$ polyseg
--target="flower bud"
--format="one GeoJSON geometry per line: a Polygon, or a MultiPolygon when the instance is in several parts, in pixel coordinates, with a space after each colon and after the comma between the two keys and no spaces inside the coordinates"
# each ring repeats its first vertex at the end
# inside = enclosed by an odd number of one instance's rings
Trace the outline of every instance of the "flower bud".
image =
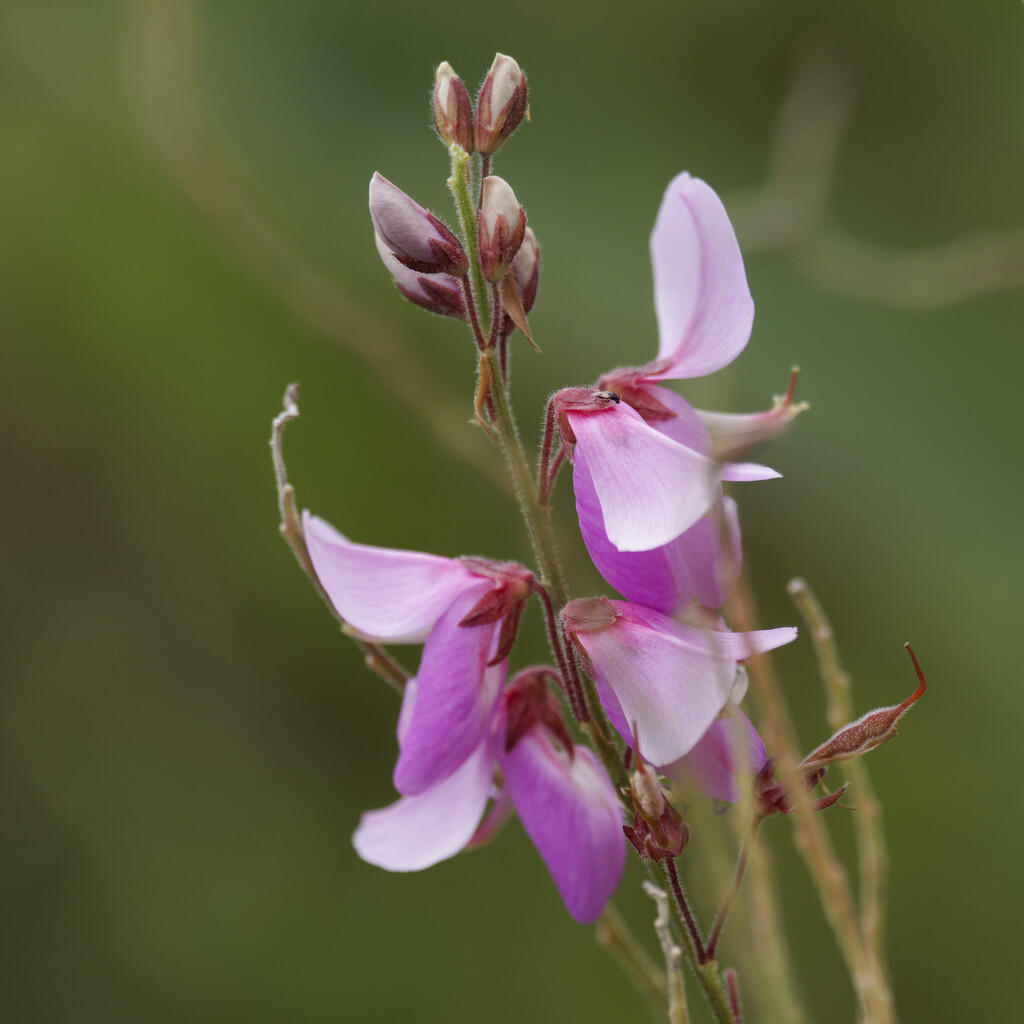
{"type": "Polygon", "coordinates": [[[623,833],[643,859],[657,861],[678,856],[689,840],[690,830],[674,806],[666,800],[656,772],[641,762],[637,753],[638,762],[637,767],[631,778],[630,793],[635,810],[633,826],[623,826],[623,833]]]}
{"type": "Polygon", "coordinates": [[[484,278],[493,283],[499,282],[523,243],[526,227],[526,217],[511,188],[504,180],[496,176],[489,176],[482,179],[480,207],[478,214],[478,240],[480,265],[484,278]]]}
{"type": "Polygon", "coordinates": [[[524,313],[529,314],[535,301],[539,281],[540,259],[540,250],[533,229],[526,227],[523,241],[510,266],[511,271],[519,290],[520,302],[524,313]]]}
{"type": "Polygon", "coordinates": [[[447,62],[442,62],[436,70],[432,104],[435,128],[446,145],[457,144],[468,154],[474,151],[474,129],[472,105],[464,83],[447,62]]]}
{"type": "Polygon", "coordinates": [[[505,140],[518,126],[526,111],[526,97],[527,93],[525,77],[515,60],[499,53],[495,58],[477,96],[475,123],[475,134],[476,148],[481,154],[490,155],[496,152],[505,140]]]}
{"type": "Polygon", "coordinates": [[[400,263],[412,270],[422,274],[444,273],[459,278],[464,277],[468,270],[468,260],[458,239],[440,221],[376,171],[369,185],[369,207],[375,230],[385,245],[400,263]]]}
{"type": "Polygon", "coordinates": [[[457,279],[446,274],[421,275],[410,269],[399,261],[375,232],[375,243],[383,263],[390,273],[398,290],[409,301],[432,313],[464,320],[466,315],[465,301],[460,283],[457,279]]]}

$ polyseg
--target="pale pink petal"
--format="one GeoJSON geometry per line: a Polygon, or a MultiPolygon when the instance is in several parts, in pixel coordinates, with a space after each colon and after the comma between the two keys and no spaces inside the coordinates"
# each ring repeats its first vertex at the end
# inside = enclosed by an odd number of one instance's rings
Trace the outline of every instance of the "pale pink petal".
{"type": "Polygon", "coordinates": [[[781,474],[775,470],[761,464],[744,462],[742,463],[725,463],[722,468],[722,480],[730,482],[751,482],[755,481],[781,478],[781,474]]]}
{"type": "Polygon", "coordinates": [[[708,428],[698,414],[681,395],[669,388],[663,387],[647,381],[641,381],[636,386],[637,390],[644,392],[675,415],[670,419],[652,421],[650,425],[654,429],[680,444],[692,449],[705,456],[711,457],[712,441],[708,428]]]}
{"type": "Polygon", "coordinates": [[[454,770],[480,742],[487,732],[504,676],[503,664],[486,671],[486,666],[492,655],[499,623],[468,627],[458,625],[490,586],[486,581],[462,595],[438,621],[425,644],[416,678],[417,688],[415,704],[406,726],[394,775],[395,788],[404,795],[415,795],[430,788],[454,770]]]}
{"type": "Polygon", "coordinates": [[[350,541],[325,521],[307,512],[303,513],[303,526],[307,547],[317,576],[335,608],[344,620],[366,636],[390,642],[422,642],[436,621],[466,589],[480,583],[481,578],[472,574],[456,560],[428,554],[362,545],[350,541]]]}
{"type": "Polygon", "coordinates": [[[576,452],[583,450],[601,510],[608,539],[619,551],[643,551],[662,546],[693,525],[713,505],[718,493],[720,466],[696,452],[675,442],[650,427],[632,408],[620,403],[595,413],[571,412],[566,413],[576,438],[576,452]]]}
{"type": "Polygon", "coordinates": [[[660,339],[658,359],[671,359],[671,366],[655,377],[659,379],[696,377],[709,374],[727,365],[741,352],[749,339],[753,318],[753,308],[738,242],[720,199],[707,184],[683,172],[670,183],[662,202],[651,237],[655,303],[660,339]]]}
{"type": "Polygon", "coordinates": [[[693,786],[714,799],[735,802],[739,799],[737,776],[755,776],[766,764],[765,748],[755,728],[743,712],[735,707],[730,707],[730,713],[725,717],[717,719],[691,751],[673,763],[660,769],[663,775],[681,784],[693,786]]]}
{"type": "Polygon", "coordinates": [[[389,807],[364,813],[353,838],[353,844],[362,860],[392,871],[412,871],[424,869],[456,854],[466,846],[476,830],[489,798],[493,771],[490,744],[484,741],[445,779],[419,795],[403,797],[389,807]]]}
{"type": "Polygon", "coordinates": [[[645,759],[654,764],[669,764],[691,750],[707,730],[729,699],[736,673],[736,661],[757,652],[772,649],[795,638],[795,627],[736,634],[683,625],[655,611],[633,603],[612,601],[620,617],[608,628],[576,633],[576,639],[588,653],[601,699],[613,725],[631,746],[638,745],[645,759]]]}
{"type": "Polygon", "coordinates": [[[579,923],[590,923],[598,918],[621,878],[625,855],[625,843],[622,831],[622,815],[614,788],[593,753],[577,745],[573,756],[555,747],[544,727],[535,726],[508,752],[500,756],[500,764],[507,789],[525,829],[543,859],[570,915],[579,923]]]}
{"type": "Polygon", "coordinates": [[[630,552],[620,551],[608,540],[600,507],[590,475],[585,450],[577,448],[573,477],[580,531],[592,561],[605,580],[627,599],[670,615],[694,601],[713,609],[724,603],[739,570],[741,556],[738,522],[732,498],[718,503],[693,526],[668,543],[648,551],[630,552]]]}

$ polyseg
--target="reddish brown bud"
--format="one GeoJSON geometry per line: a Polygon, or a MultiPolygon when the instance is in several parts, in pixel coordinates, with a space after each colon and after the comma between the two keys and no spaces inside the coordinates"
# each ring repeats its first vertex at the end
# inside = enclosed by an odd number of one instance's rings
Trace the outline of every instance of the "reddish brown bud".
{"type": "Polygon", "coordinates": [[[456,144],[469,154],[474,151],[474,124],[472,104],[464,83],[447,62],[442,62],[436,70],[432,104],[434,123],[439,135],[447,145],[456,144]]]}
{"type": "Polygon", "coordinates": [[[691,830],[671,805],[665,805],[674,817],[660,825],[657,835],[639,812],[635,813],[633,826],[623,826],[623,833],[644,860],[657,861],[677,857],[688,843],[691,830]]]}
{"type": "Polygon", "coordinates": [[[689,840],[690,830],[674,806],[667,800],[656,772],[642,761],[637,750],[637,767],[630,779],[630,793],[635,810],[633,827],[624,826],[623,832],[643,858],[649,860],[660,860],[678,855],[689,840]]]}
{"type": "Polygon", "coordinates": [[[525,77],[515,60],[499,53],[495,58],[477,96],[475,120],[475,138],[477,151],[486,155],[494,154],[510,134],[518,127],[526,111],[526,97],[527,93],[525,77]]]}
{"type": "Polygon", "coordinates": [[[488,176],[483,179],[478,216],[478,239],[480,267],[484,277],[489,282],[496,283],[502,278],[523,243],[526,227],[526,217],[511,188],[501,177],[488,176]]]}

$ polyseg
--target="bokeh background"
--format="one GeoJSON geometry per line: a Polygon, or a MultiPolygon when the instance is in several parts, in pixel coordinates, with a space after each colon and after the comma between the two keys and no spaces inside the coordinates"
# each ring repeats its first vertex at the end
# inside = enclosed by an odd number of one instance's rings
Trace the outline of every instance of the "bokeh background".
{"type": "MultiPolygon", "coordinates": [[[[901,643],[913,640],[931,687],[893,742],[870,758],[892,845],[891,963],[903,1021],[1011,1020],[1019,1003],[1021,891],[1020,761],[1021,399],[1024,251],[1024,10],[1018,2],[824,4],[811,0],[469,4],[144,0],[7,0],[0,9],[0,299],[3,617],[0,650],[0,1018],[14,1022],[643,1020],[644,1009],[589,931],[568,921],[538,858],[514,823],[494,846],[414,876],[390,876],[357,860],[348,840],[362,809],[390,803],[395,696],[365,671],[279,540],[267,438],[286,383],[302,382],[301,414],[285,444],[298,499],[364,542],[457,554],[525,557],[515,512],[474,460],[494,460],[467,421],[475,361],[460,328],[402,303],[374,252],[364,196],[373,169],[444,214],[446,157],[429,126],[433,66],[447,58],[472,86],[498,50],[515,55],[529,75],[532,118],[498,158],[543,244],[542,293],[530,322],[545,354],[514,353],[519,418],[533,431],[546,393],[655,352],[647,237],[665,183],[684,167],[714,184],[734,216],[758,313],[749,350],[723,374],[684,387],[696,405],[741,410],[764,408],[797,362],[810,412],[763,456],[785,479],[741,492],[748,561],[765,625],[797,622],[784,585],[797,573],[811,580],[832,616],[861,709],[902,699],[914,683],[901,643]]],[[[780,866],[787,921],[813,1020],[852,1020],[850,987],[782,820],[764,830],[780,866]]],[[[777,658],[805,746],[827,735],[812,657],[805,641],[777,658]]],[[[651,913],[631,870],[620,900],[640,928],[651,913]]],[[[524,657],[541,656],[532,612],[524,657]]],[[[577,569],[578,594],[596,584],[577,569]]]]}

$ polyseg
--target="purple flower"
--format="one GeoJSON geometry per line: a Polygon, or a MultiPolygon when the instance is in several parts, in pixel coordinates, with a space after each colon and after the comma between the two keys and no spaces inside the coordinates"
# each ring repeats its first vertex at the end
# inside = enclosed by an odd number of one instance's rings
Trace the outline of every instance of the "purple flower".
{"type": "Polygon", "coordinates": [[[642,416],[611,393],[570,387],[557,393],[552,400],[564,445],[572,462],[583,457],[609,542],[619,551],[645,551],[668,543],[697,522],[715,503],[722,468],[710,459],[654,429],[642,416]]]}
{"type": "MultiPolygon", "coordinates": [[[[591,558],[604,579],[629,600],[672,615],[693,601],[713,609],[723,604],[740,571],[742,554],[735,502],[730,498],[723,498],[720,485],[713,488],[708,511],[682,533],[662,545],[643,551],[621,551],[609,538],[602,506],[591,475],[588,450],[577,445],[573,479],[580,530],[591,558]]],[[[622,388],[622,398],[643,417],[652,430],[705,457],[711,453],[711,438],[699,417],[677,393],[651,384],[633,384],[622,388]]],[[[722,480],[765,479],[779,476],[774,470],[753,464],[726,464],[721,469],[722,480]]],[[[603,377],[601,384],[616,392],[615,382],[603,377]]]]}
{"type": "Polygon", "coordinates": [[[518,565],[473,559],[453,559],[422,553],[372,547],[351,542],[323,520],[306,513],[302,521],[310,557],[320,582],[341,617],[367,639],[393,643],[426,641],[417,674],[418,695],[395,771],[395,787],[409,797],[424,792],[466,760],[486,732],[497,693],[486,667],[507,657],[522,606],[531,591],[532,575],[518,565]]]}
{"type": "Polygon", "coordinates": [[[795,639],[797,631],[792,627],[741,633],[684,625],[660,613],[633,603],[592,598],[570,601],[561,612],[564,629],[590,667],[608,718],[629,746],[639,749],[647,762],[667,766],[692,750],[730,699],[737,676],[737,663],[753,654],[771,650],[795,639]]]}
{"type": "MultiPolygon", "coordinates": [[[[419,795],[402,797],[388,808],[365,813],[352,839],[362,859],[391,871],[411,871],[428,867],[475,843],[487,802],[496,796],[494,815],[503,818],[511,802],[543,859],[571,916],[582,924],[596,920],[618,883],[625,858],[621,812],[615,790],[591,751],[571,745],[556,704],[546,691],[543,670],[524,670],[509,684],[499,705],[493,705],[488,730],[465,760],[419,795]],[[505,790],[497,794],[493,782],[495,762],[502,772],[505,790]]],[[[408,682],[399,724],[400,748],[407,744],[419,697],[417,683],[408,682]]],[[[498,691],[503,670],[495,666],[487,674],[499,676],[494,690],[498,691]]]]}

